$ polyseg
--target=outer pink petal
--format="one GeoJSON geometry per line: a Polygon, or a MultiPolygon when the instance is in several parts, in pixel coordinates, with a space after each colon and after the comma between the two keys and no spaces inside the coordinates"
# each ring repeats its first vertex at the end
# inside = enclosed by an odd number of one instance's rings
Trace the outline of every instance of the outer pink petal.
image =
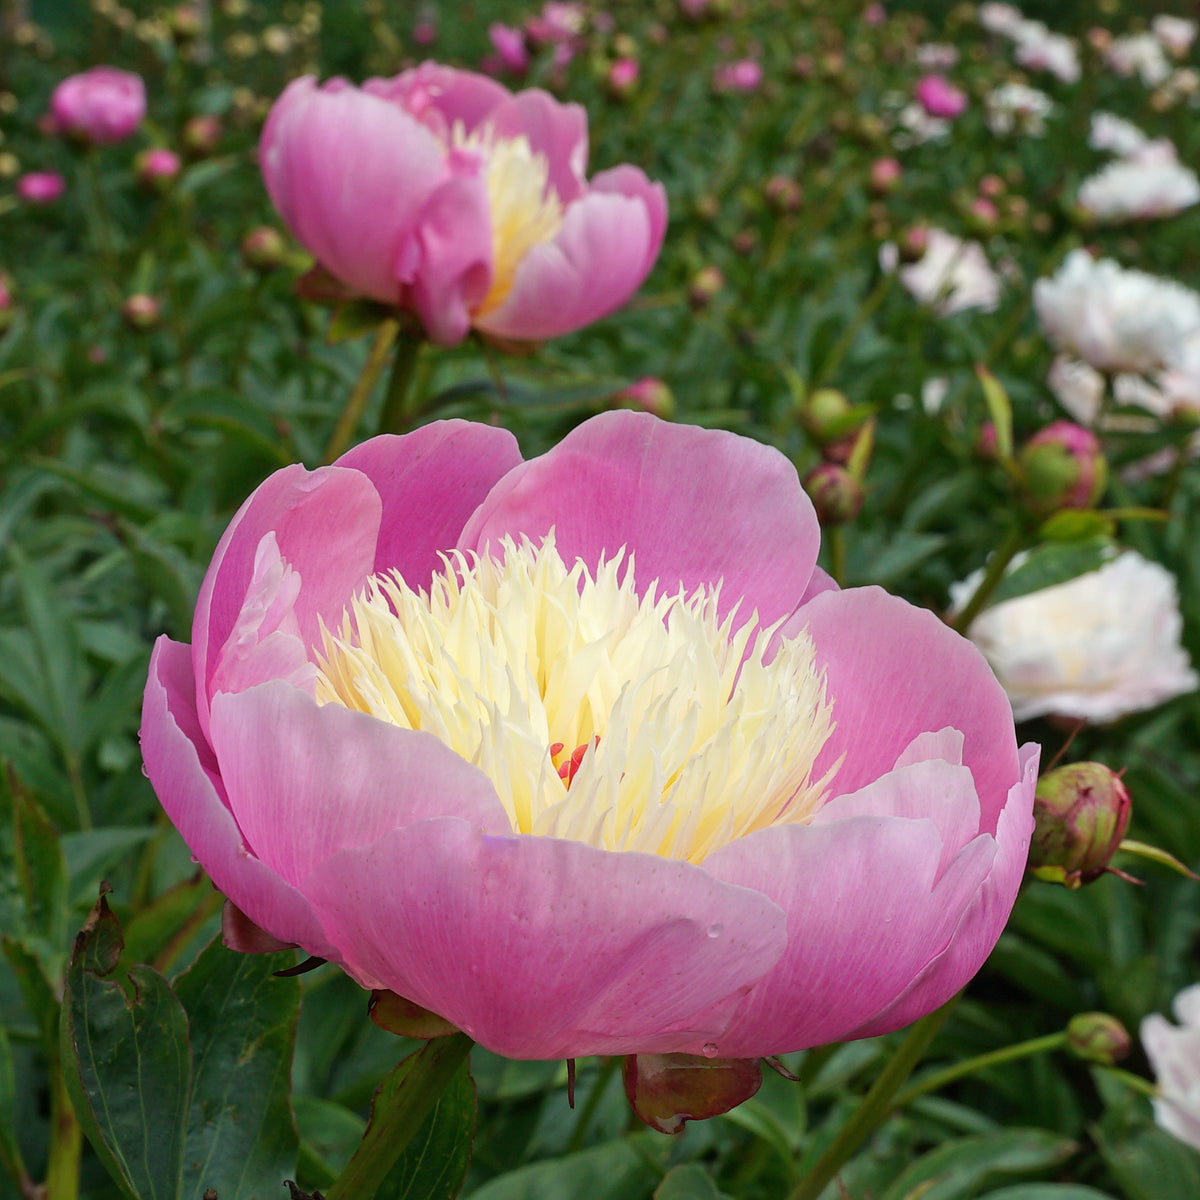
{"type": "Polygon", "coordinates": [[[302,887],[320,912],[327,933],[360,974],[380,978],[388,988],[445,1017],[495,1053],[526,1059],[670,1050],[682,1042],[702,1042],[718,1036],[727,1014],[712,1007],[750,986],[777,960],[785,941],[783,914],[758,891],[721,884],[696,867],[647,855],[609,852],[557,838],[484,836],[468,822],[446,817],[407,826],[360,850],[345,851],[318,866],[302,887]]]}
{"type": "Polygon", "coordinates": [[[578,557],[591,566],[625,546],[636,555],[636,579],[644,590],[656,577],[664,590],[723,581],[722,612],[739,602],[746,617],[755,607],[766,624],[791,613],[811,576],[820,534],[812,506],[799,484],[793,465],[778,451],[730,433],[664,423],[645,413],[609,412],[583,423],[545,455],[513,469],[499,482],[463,530],[462,546],[482,549],[505,534],[526,534],[535,539],[555,528],[558,548],[568,563],[578,557]]]}
{"type": "Polygon", "coordinates": [[[947,949],[930,962],[904,993],[889,1008],[853,1034],[857,1037],[875,1036],[904,1026],[947,1001],[976,974],[993,948],[1011,912],[1024,872],[1033,825],[1032,810],[1041,747],[1029,744],[1021,748],[1019,781],[1009,790],[1008,801],[997,823],[995,863],[983,884],[962,913],[947,949]]]}
{"type": "Polygon", "coordinates": [[[427,61],[388,80],[371,78],[364,85],[364,90],[402,106],[445,140],[456,123],[461,123],[468,133],[485,122],[493,111],[511,98],[511,93],[500,83],[482,74],[453,68],[427,61]]]}
{"type": "Polygon", "coordinates": [[[442,566],[438,553],[456,545],[463,525],[496,482],[522,460],[515,438],[506,430],[462,420],[438,421],[401,436],[383,435],[362,442],[338,459],[335,465],[359,471],[372,482],[383,504],[373,572],[397,569],[414,589],[427,586],[433,573],[442,566]]]}
{"type": "Polygon", "coordinates": [[[337,954],[324,936],[308,901],[247,850],[224,795],[223,785],[199,724],[189,647],[160,636],[152,656],[142,715],[141,744],[146,771],[168,816],[219,889],[255,923],[285,943],[296,943],[314,955],[333,959],[337,954]]]}
{"type": "Polygon", "coordinates": [[[252,494],[235,515],[218,544],[200,590],[193,625],[193,659],[199,690],[197,699],[202,727],[208,729],[208,702],[218,658],[235,627],[252,589],[255,561],[263,535],[273,532],[280,556],[301,579],[293,614],[304,645],[311,646],[319,637],[319,617],[332,624],[373,568],[381,511],[380,499],[369,479],[357,472],[329,466],[310,472],[296,464],[274,473],[252,494]]]}
{"type": "Polygon", "coordinates": [[[709,857],[703,867],[719,879],[759,888],[788,914],[788,948],[769,976],[756,986],[717,1045],[721,1057],[751,1057],[781,1053],[843,1039],[899,996],[929,961],[945,949],[958,918],[986,876],[993,850],[990,837],[975,840],[939,879],[942,842],[933,821],[859,816],[823,825],[774,827],[733,842],[709,857]]]}
{"type": "Polygon", "coordinates": [[[371,843],[389,831],[434,816],[454,815],[494,832],[507,832],[511,825],[488,778],[430,734],[404,730],[336,704],[320,706],[306,694],[278,681],[235,694],[218,695],[212,702],[211,737],[232,812],[253,852],[288,882],[297,886],[314,866],[338,851],[371,843]]]}
{"type": "Polygon", "coordinates": [[[571,205],[588,190],[586,175],[588,152],[588,128],[586,111],[580,104],[562,104],[540,88],[520,92],[489,114],[488,120],[500,137],[525,136],[534,152],[545,156],[549,169],[549,184],[564,205],[571,205]]]}
{"type": "Polygon", "coordinates": [[[399,303],[402,291],[394,270],[401,242],[444,177],[443,151],[431,132],[398,106],[335,79],[319,89],[311,76],[293,81],[276,102],[265,125],[260,146],[260,162],[268,192],[290,230],[332,274],[362,293],[387,303],[399,303]]]}
{"type": "Polygon", "coordinates": [[[972,770],[982,809],[981,832],[993,832],[1013,780],[1020,777],[1014,728],[1008,700],[982,655],[973,645],[943,624],[935,615],[872,587],[823,592],[798,611],[787,624],[793,629],[807,626],[815,644],[818,662],[824,667],[836,727],[815,768],[818,774],[846,755],[833,783],[837,793],[853,791],[890,770],[905,747],[919,734],[951,726],[964,733],[964,763],[972,770]]]}
{"type": "Polygon", "coordinates": [[[496,310],[475,320],[476,327],[501,337],[536,341],[570,332],[609,313],[624,304],[643,282],[658,253],[661,237],[658,232],[665,224],[665,196],[660,185],[651,185],[632,168],[645,185],[631,194],[593,189],[567,209],[556,238],[533,247],[522,260],[507,298],[496,310]]]}

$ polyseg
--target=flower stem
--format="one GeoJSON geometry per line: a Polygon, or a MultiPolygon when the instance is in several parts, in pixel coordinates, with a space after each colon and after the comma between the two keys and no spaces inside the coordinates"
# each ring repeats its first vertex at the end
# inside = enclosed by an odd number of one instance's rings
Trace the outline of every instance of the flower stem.
{"type": "Polygon", "coordinates": [[[71,1104],[60,1064],[55,1063],[51,1078],[51,1140],[45,1185],[45,1195],[56,1200],[75,1200],[78,1194],[82,1141],[82,1131],[71,1104]]]}
{"type": "Polygon", "coordinates": [[[892,1108],[899,1109],[923,1095],[940,1090],[944,1086],[958,1079],[993,1066],[1061,1048],[1067,1042],[1067,1032],[1061,1031],[998,1049],[952,1065],[931,1075],[901,1092],[895,1098],[892,1108]]]}
{"type": "Polygon", "coordinates": [[[409,328],[401,331],[380,419],[379,432],[397,434],[406,432],[420,412],[419,406],[412,401],[412,387],[424,339],[420,331],[409,328]]]}
{"type": "Polygon", "coordinates": [[[812,1167],[789,1195],[787,1200],[815,1200],[843,1166],[848,1162],[868,1135],[878,1127],[892,1110],[896,1094],[909,1076],[957,1003],[960,994],[912,1025],[901,1045],[845,1125],[841,1128],[812,1167]]]}
{"type": "Polygon", "coordinates": [[[324,1194],[326,1200],[370,1200],[430,1113],[468,1055],[474,1041],[466,1035],[457,1033],[427,1041],[421,1049],[402,1061],[381,1083],[374,1096],[370,1120],[359,1147],[336,1181],[324,1194]]]}
{"type": "Polygon", "coordinates": [[[830,556],[831,575],[839,587],[845,587],[846,579],[846,546],[844,530],[839,526],[834,526],[828,530],[828,541],[830,556]]]}
{"type": "Polygon", "coordinates": [[[381,373],[400,330],[399,322],[393,318],[387,318],[380,324],[363,367],[346,404],[339,416],[325,451],[324,461],[327,465],[336,459],[349,447],[371,393],[381,373]]]}
{"type": "Polygon", "coordinates": [[[1024,540],[1024,531],[1020,525],[1015,525],[1000,546],[989,559],[984,576],[968,602],[951,623],[951,627],[957,632],[964,634],[984,606],[1003,577],[1006,569],[1021,548],[1024,540]]]}
{"type": "Polygon", "coordinates": [[[601,1061],[594,1081],[577,1119],[567,1150],[568,1154],[583,1149],[586,1141],[586,1134],[603,1096],[622,1061],[620,1057],[610,1057],[601,1061]]]}

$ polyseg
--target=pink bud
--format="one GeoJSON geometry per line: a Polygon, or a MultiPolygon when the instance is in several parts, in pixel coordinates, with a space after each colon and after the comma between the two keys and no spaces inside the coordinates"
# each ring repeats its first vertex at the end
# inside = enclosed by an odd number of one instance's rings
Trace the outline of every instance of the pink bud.
{"type": "Polygon", "coordinates": [[[137,293],[128,297],[122,307],[122,317],[131,328],[140,331],[151,329],[157,325],[161,316],[160,305],[154,297],[144,293],[137,293]]]}
{"type": "Polygon", "coordinates": [[[802,480],[803,486],[813,503],[819,523],[824,527],[844,524],[854,519],[861,510],[864,498],[863,486],[853,477],[845,467],[835,462],[822,462],[812,469],[802,480]]]}
{"type": "Polygon", "coordinates": [[[1108,864],[1124,836],[1130,818],[1131,802],[1128,791],[1119,776],[1105,765],[1095,762],[1082,762],[1068,765],[1049,772],[1038,781],[1034,806],[1035,827],[1028,862],[1030,872],[1038,878],[1076,888],[1097,878],[1107,870],[1108,864]]]}
{"type": "Polygon", "coordinates": [[[525,33],[520,29],[509,26],[499,22],[494,22],[489,26],[488,35],[503,71],[516,75],[524,74],[530,63],[530,58],[526,43],[525,33]]]}
{"type": "Polygon", "coordinates": [[[615,407],[635,409],[649,413],[662,419],[670,419],[675,410],[675,400],[672,392],[666,383],[655,377],[647,376],[626,387],[614,396],[615,407]]]}
{"type": "Polygon", "coordinates": [[[1019,460],[1024,476],[1026,500],[1036,514],[1045,515],[1064,508],[1090,508],[1100,499],[1107,482],[1107,467],[1098,438],[1092,431],[1068,421],[1056,421],[1035,434],[1020,451],[1019,460]]]}
{"type": "Polygon", "coordinates": [[[609,94],[617,99],[623,99],[629,96],[635,90],[639,76],[639,65],[637,60],[633,58],[620,58],[611,64],[608,70],[606,82],[609,94]]]}
{"type": "Polygon", "coordinates": [[[758,90],[763,80],[763,70],[758,61],[752,58],[746,58],[733,62],[718,65],[714,74],[714,89],[720,92],[728,92],[751,93],[758,90]]]}
{"type": "Polygon", "coordinates": [[[43,206],[51,204],[58,200],[65,190],[65,181],[62,175],[56,172],[31,172],[21,176],[16,182],[16,193],[22,201],[37,206],[43,206]]]}
{"type": "Polygon", "coordinates": [[[873,193],[882,196],[891,193],[899,183],[902,175],[902,168],[900,162],[893,157],[878,158],[871,164],[870,175],[870,186],[873,193]]]}
{"type": "Polygon", "coordinates": [[[148,190],[164,191],[178,175],[181,168],[181,160],[175,152],[163,147],[155,147],[144,151],[136,157],[134,167],[136,176],[140,184],[148,190]]]}
{"type": "Polygon", "coordinates": [[[954,118],[961,114],[967,106],[967,95],[940,74],[931,74],[922,78],[914,89],[914,96],[929,116],[939,118],[954,118]]]}
{"type": "Polygon", "coordinates": [[[185,123],[181,137],[181,143],[188,154],[193,157],[202,158],[214,153],[219,143],[222,132],[221,121],[214,115],[200,114],[192,117],[185,123]]]}

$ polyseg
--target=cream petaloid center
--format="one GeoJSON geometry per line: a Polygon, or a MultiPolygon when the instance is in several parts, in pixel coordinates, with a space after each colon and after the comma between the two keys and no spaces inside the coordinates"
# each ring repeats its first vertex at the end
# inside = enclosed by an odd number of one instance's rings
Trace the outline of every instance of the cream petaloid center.
{"type": "Polygon", "coordinates": [[[816,779],[814,765],[833,728],[832,709],[808,634],[782,639],[766,662],[774,627],[761,627],[755,616],[718,615],[719,586],[660,594],[656,582],[636,591],[634,558],[622,551],[594,566],[564,563],[552,533],[539,543],[505,538],[492,556],[450,552],[427,590],[413,591],[397,573],[376,575],[350,604],[337,630],[325,630],[316,689],[318,703],[338,703],[407,729],[429,732],[483,771],[493,783],[515,832],[572,839],[610,850],[641,851],[697,863],[732,840],[773,824],[808,821],[823,802],[834,768],[816,779]]]}

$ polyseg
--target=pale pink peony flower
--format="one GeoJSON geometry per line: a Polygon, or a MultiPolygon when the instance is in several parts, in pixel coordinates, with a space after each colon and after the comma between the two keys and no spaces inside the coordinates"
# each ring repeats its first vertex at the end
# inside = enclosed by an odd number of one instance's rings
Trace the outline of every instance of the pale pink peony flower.
{"type": "MultiPolygon", "coordinates": [[[[200,591],[190,646],[159,638],[146,690],[141,735],[146,769],[168,813],[217,886],[263,932],[339,964],[363,986],[388,989],[445,1018],[495,1053],[528,1059],[645,1052],[749,1058],[898,1028],[943,1003],[975,973],[997,939],[1020,884],[1030,833],[1038,748],[1018,748],[1006,698],[977,651],[935,617],[873,587],[841,591],[815,565],[820,531],[791,463],[778,451],[730,433],[673,425],[628,410],[593,417],[544,456],[524,463],[509,432],[454,420],[364,442],[328,468],[288,467],[270,477],[240,509],[219,544],[200,591]]],[[[230,921],[229,940],[246,949],[266,940],[230,921]]]]}
{"type": "Polygon", "coordinates": [[[967,95],[943,76],[936,74],[928,74],[918,81],[913,92],[915,98],[929,116],[941,119],[951,119],[961,114],[967,106],[967,95]]]}
{"type": "Polygon", "coordinates": [[[1088,145],[1096,150],[1112,153],[1122,158],[1132,156],[1151,144],[1150,139],[1137,126],[1123,118],[1109,112],[1096,110],[1091,115],[1088,145]]]}
{"type": "Polygon", "coordinates": [[[1050,31],[1043,23],[1036,21],[1022,21],[1012,34],[1015,42],[1014,58],[1019,65],[1032,69],[1045,70],[1064,83],[1072,84],[1080,81],[1081,71],[1077,46],[1073,39],[1050,31]]]}
{"type": "Polygon", "coordinates": [[[1137,75],[1145,87],[1156,87],[1165,82],[1171,73],[1171,65],[1164,52],[1163,43],[1151,33],[1145,33],[1115,38],[1104,53],[1104,61],[1116,74],[1126,77],[1137,75]]]}
{"type": "MultiPolygon", "coordinates": [[[[999,304],[1000,280],[990,266],[985,252],[979,243],[960,239],[937,227],[926,230],[925,249],[918,261],[899,267],[900,280],[911,295],[943,316],[974,308],[992,311],[999,304]]],[[[880,250],[880,261],[885,270],[895,269],[900,258],[895,245],[886,244],[880,250]]]]}
{"type": "Polygon", "coordinates": [[[144,83],[138,75],[111,67],[99,66],[61,81],[54,90],[51,100],[51,113],[58,131],[78,137],[95,144],[108,144],[123,141],[134,133],[145,117],[146,99],[144,83]]]}
{"type": "Polygon", "coordinates": [[[1178,161],[1173,145],[1153,142],[1137,150],[1129,157],[1111,162],[1081,183],[1076,199],[1079,208],[1101,223],[1114,223],[1129,220],[1149,220],[1171,216],[1200,201],[1200,181],[1195,172],[1178,161]]]}
{"type": "Polygon", "coordinates": [[[988,0],[977,8],[977,18],[980,24],[989,31],[1004,36],[1015,37],[1026,20],[1016,7],[998,0],[988,0]]]}
{"type": "Polygon", "coordinates": [[[657,257],[666,225],[666,193],[633,166],[619,166],[586,180],[587,118],[580,105],[561,104],[539,89],[514,94],[487,77],[428,63],[388,80],[370,80],[361,90],[340,79],[319,87],[311,77],[297,79],[278,98],[262,132],[260,160],[268,192],[287,225],[324,268],[356,292],[415,312],[433,342],[454,345],[473,327],[502,338],[536,341],[572,331],[619,308],[641,284],[657,257]]]}
{"type": "Polygon", "coordinates": [[[1141,1023],[1140,1037],[1155,1076],[1159,1094],[1153,1100],[1155,1120],[1162,1128],[1193,1148],[1200,1150],[1200,985],[1193,985],[1177,994],[1172,1005],[1178,1026],[1158,1014],[1151,1014],[1141,1023]]]}
{"type": "MultiPolygon", "coordinates": [[[[1194,690],[1200,682],[1180,641],[1182,626],[1174,577],[1164,567],[1128,550],[1098,569],[1066,582],[984,608],[966,632],[987,658],[1008,695],[1017,721],[1050,714],[1106,723],[1194,690]]],[[[965,606],[982,576],[981,570],[950,590],[955,609],[965,606]]]]}
{"type": "Polygon", "coordinates": [[[45,206],[56,202],[62,195],[65,189],[65,180],[59,172],[30,172],[19,176],[15,188],[17,196],[26,203],[38,206],[45,206]]]}
{"type": "Polygon", "coordinates": [[[1159,14],[1154,17],[1151,23],[1152,32],[1168,52],[1178,58],[1184,57],[1188,52],[1197,35],[1198,26],[1196,21],[1167,14],[1159,14]]]}

